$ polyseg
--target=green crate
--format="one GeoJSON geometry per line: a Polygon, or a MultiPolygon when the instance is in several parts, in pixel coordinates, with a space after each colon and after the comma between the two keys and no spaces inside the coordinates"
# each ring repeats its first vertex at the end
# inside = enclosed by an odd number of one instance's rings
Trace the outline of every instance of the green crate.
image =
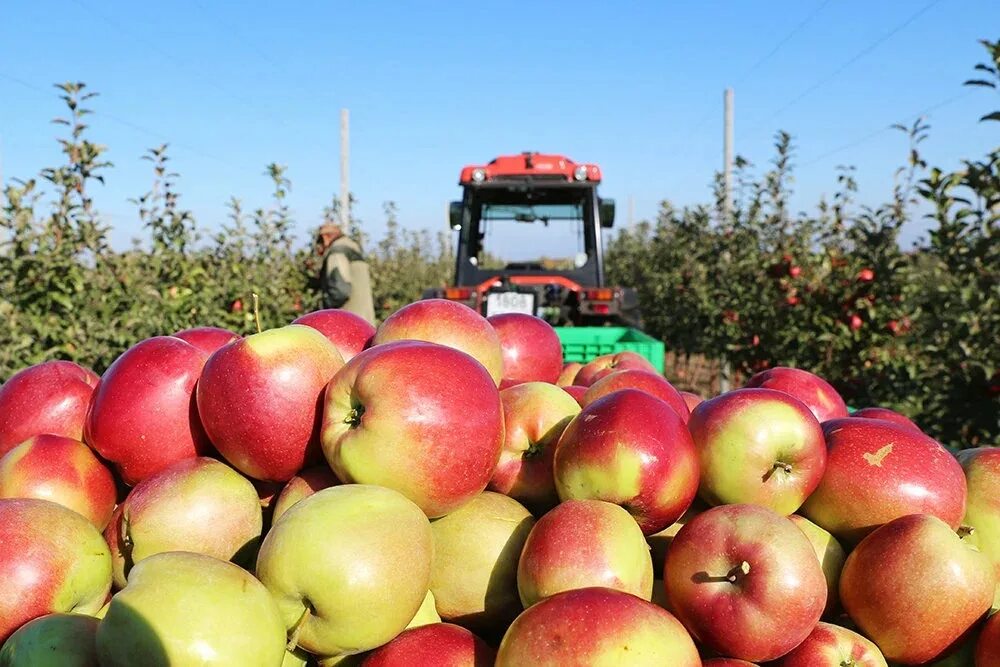
{"type": "Polygon", "coordinates": [[[637,329],[625,327],[555,327],[562,344],[564,363],[575,362],[586,363],[598,356],[626,351],[638,353],[651,362],[658,372],[662,374],[664,370],[665,347],[662,342],[637,329]]]}

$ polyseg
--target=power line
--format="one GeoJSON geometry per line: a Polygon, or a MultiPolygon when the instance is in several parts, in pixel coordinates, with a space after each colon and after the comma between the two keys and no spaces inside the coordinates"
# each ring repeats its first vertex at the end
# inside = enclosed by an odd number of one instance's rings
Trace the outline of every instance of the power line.
{"type": "Polygon", "coordinates": [[[746,77],[771,58],[776,54],[799,32],[833,0],[824,0],[798,24],[781,40],[775,46],[775,47],[752,65],[732,84],[735,85],[746,79],[746,77]]]}

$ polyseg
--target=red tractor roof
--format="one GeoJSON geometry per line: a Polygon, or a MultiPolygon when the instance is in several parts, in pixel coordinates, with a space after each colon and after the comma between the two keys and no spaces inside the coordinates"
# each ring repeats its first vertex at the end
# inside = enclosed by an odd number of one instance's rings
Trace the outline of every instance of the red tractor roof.
{"type": "Polygon", "coordinates": [[[483,183],[497,179],[502,180],[524,178],[537,178],[569,182],[601,182],[601,171],[597,165],[577,163],[564,156],[527,152],[515,155],[500,156],[485,165],[469,165],[462,169],[459,183],[463,185],[483,183]]]}

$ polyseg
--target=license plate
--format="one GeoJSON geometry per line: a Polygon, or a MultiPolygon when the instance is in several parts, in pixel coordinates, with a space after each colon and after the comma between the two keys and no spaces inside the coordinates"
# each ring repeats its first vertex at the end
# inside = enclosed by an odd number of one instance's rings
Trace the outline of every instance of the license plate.
{"type": "Polygon", "coordinates": [[[508,313],[521,313],[530,315],[534,315],[535,295],[528,293],[504,292],[506,293],[491,293],[487,295],[486,313],[487,317],[499,314],[508,313]]]}

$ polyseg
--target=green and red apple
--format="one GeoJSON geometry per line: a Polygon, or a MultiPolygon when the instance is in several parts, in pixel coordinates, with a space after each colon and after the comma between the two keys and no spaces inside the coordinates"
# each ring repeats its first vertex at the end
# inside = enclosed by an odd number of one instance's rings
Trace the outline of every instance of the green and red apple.
{"type": "Polygon", "coordinates": [[[480,638],[461,626],[447,623],[437,623],[404,631],[390,642],[376,649],[366,656],[360,666],[365,667],[412,667],[420,665],[432,665],[436,667],[493,667],[497,652],[480,638]]]}
{"type": "Polygon", "coordinates": [[[357,355],[370,343],[376,331],[374,326],[362,317],[352,312],[340,309],[324,309],[311,312],[299,317],[291,323],[309,326],[323,333],[338,350],[345,362],[357,355]]]}
{"type": "Polygon", "coordinates": [[[961,451],[958,455],[958,459],[964,470],[967,482],[967,500],[965,516],[961,525],[971,529],[966,540],[975,546],[991,560],[997,579],[997,586],[993,606],[994,610],[1000,610],[1000,448],[992,447],[981,447],[961,451]]]}
{"type": "Polygon", "coordinates": [[[875,644],[858,633],[836,625],[820,622],[804,642],[774,663],[774,667],[869,667],[887,667],[886,660],[875,644]]]}
{"type": "Polygon", "coordinates": [[[499,388],[503,389],[527,382],[541,382],[556,384],[563,370],[563,353],[561,341],[554,328],[543,319],[523,313],[503,313],[486,319],[496,331],[500,342],[503,360],[503,377],[499,388]]]}
{"type": "Polygon", "coordinates": [[[643,370],[656,373],[656,369],[651,362],[638,353],[629,351],[601,355],[596,357],[582,366],[574,377],[573,384],[588,387],[604,377],[616,371],[633,370],[643,370]]]}
{"type": "Polygon", "coordinates": [[[848,417],[847,407],[842,397],[831,384],[819,376],[802,369],[786,367],[774,367],[755,374],[746,382],[746,387],[751,388],[757,387],[781,391],[794,397],[806,405],[813,413],[819,422],[848,417]]]}
{"type": "Polygon", "coordinates": [[[661,375],[652,371],[637,369],[619,370],[606,375],[589,386],[584,394],[581,405],[585,407],[591,403],[609,394],[624,389],[637,389],[648,393],[661,399],[677,412],[683,422],[687,423],[690,416],[688,406],[678,391],[661,375]]]}
{"type": "Polygon", "coordinates": [[[272,515],[272,522],[277,521],[284,512],[297,502],[309,496],[322,489],[337,485],[339,481],[326,464],[321,464],[302,471],[286,483],[275,500],[272,515]]]}
{"type": "Polygon", "coordinates": [[[25,624],[8,638],[0,650],[0,666],[7,667],[100,667],[97,657],[95,639],[100,620],[94,617],[80,614],[55,613],[39,617],[25,624]]]}

